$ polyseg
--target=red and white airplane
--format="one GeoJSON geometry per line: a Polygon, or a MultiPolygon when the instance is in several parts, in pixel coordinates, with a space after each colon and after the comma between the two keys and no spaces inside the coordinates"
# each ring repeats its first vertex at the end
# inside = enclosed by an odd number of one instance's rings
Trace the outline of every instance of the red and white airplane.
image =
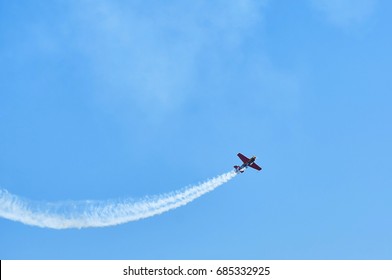
{"type": "Polygon", "coordinates": [[[259,171],[262,169],[262,168],[255,163],[256,157],[256,156],[251,157],[250,159],[240,153],[238,153],[237,156],[242,160],[243,164],[240,166],[234,166],[235,169],[237,173],[242,173],[247,169],[245,168],[251,167],[259,171]]]}

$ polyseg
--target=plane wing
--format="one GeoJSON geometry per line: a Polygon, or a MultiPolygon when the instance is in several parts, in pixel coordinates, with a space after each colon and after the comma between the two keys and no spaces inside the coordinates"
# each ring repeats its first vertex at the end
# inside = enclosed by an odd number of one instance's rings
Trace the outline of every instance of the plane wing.
{"type": "Polygon", "coordinates": [[[253,163],[249,165],[251,167],[259,171],[262,169],[262,168],[255,163],[253,163]]]}
{"type": "Polygon", "coordinates": [[[249,158],[248,158],[242,154],[240,153],[237,154],[237,156],[244,162],[242,163],[247,163],[249,160],[249,158]]]}

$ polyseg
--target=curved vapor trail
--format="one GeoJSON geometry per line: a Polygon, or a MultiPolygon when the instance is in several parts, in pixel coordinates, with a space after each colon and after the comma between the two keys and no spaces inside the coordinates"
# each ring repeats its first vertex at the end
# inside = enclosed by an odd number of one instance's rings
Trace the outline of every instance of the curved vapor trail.
{"type": "Polygon", "coordinates": [[[112,226],[157,215],[176,208],[185,205],[210,191],[227,182],[236,176],[236,171],[231,171],[226,173],[206,181],[206,182],[177,191],[152,197],[147,197],[140,200],[127,199],[114,201],[73,201],[51,203],[43,202],[35,202],[20,198],[12,194],[5,190],[0,189],[0,217],[30,225],[46,228],[58,229],[100,227],[112,226]]]}

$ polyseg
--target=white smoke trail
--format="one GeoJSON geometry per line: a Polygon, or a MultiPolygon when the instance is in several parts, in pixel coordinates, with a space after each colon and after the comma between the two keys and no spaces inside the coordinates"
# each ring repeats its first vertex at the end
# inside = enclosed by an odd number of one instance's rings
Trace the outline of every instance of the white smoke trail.
{"type": "Polygon", "coordinates": [[[0,190],[0,217],[34,226],[57,229],[99,227],[112,226],[157,215],[176,208],[185,205],[206,193],[211,191],[235,177],[237,172],[232,171],[216,177],[198,185],[189,187],[179,191],[169,193],[137,200],[128,199],[115,201],[89,201],[67,202],[48,203],[44,202],[33,202],[14,195],[5,190],[0,190]]]}

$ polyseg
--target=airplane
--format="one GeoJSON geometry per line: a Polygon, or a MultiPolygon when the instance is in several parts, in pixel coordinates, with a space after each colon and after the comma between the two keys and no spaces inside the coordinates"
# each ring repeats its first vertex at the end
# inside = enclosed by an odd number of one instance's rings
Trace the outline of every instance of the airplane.
{"type": "Polygon", "coordinates": [[[256,157],[256,156],[251,157],[250,159],[240,153],[238,153],[237,156],[242,160],[243,164],[240,166],[235,165],[234,167],[237,174],[238,173],[243,173],[249,166],[259,171],[262,169],[262,168],[255,163],[256,157]]]}

